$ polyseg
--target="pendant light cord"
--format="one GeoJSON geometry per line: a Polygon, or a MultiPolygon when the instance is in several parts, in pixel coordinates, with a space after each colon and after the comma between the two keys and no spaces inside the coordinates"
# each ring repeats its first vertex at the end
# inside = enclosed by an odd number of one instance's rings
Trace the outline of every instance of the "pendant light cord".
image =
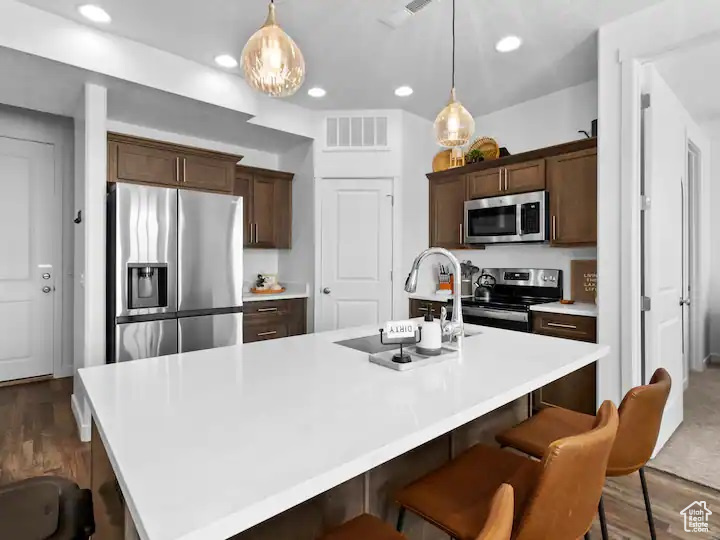
{"type": "Polygon", "coordinates": [[[452,5],[452,88],[455,89],[455,50],[456,46],[455,25],[455,0],[453,0],[452,5]]]}

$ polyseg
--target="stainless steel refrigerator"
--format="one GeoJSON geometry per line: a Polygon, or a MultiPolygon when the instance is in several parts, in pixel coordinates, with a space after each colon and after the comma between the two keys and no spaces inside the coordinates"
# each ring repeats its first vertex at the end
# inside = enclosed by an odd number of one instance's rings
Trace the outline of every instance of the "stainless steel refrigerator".
{"type": "Polygon", "coordinates": [[[242,343],[243,225],[243,198],[227,195],[117,183],[108,194],[107,337],[107,362],[118,362],[212,348],[242,343]]]}

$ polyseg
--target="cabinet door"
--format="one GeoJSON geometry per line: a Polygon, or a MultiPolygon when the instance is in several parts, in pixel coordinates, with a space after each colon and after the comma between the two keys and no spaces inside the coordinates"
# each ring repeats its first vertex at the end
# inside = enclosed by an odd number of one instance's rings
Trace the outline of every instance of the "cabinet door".
{"type": "Polygon", "coordinates": [[[558,246],[575,245],[591,245],[597,243],[597,149],[590,149],[547,159],[547,170],[548,190],[550,194],[551,234],[551,243],[558,246]]]}
{"type": "Polygon", "coordinates": [[[233,181],[235,174],[235,164],[231,161],[208,157],[189,155],[182,156],[182,187],[199,189],[207,191],[213,191],[231,193],[233,186],[233,181]]]}
{"type": "Polygon", "coordinates": [[[463,247],[464,204],[466,196],[466,185],[465,176],[461,176],[438,179],[434,179],[430,183],[430,243],[432,247],[458,248],[463,247]]]}
{"type": "Polygon", "coordinates": [[[253,175],[248,173],[238,171],[235,176],[233,188],[233,195],[239,196],[243,197],[243,201],[244,247],[251,247],[252,230],[251,227],[253,217],[252,212],[252,195],[253,175]]]}
{"type": "Polygon", "coordinates": [[[546,176],[545,159],[537,160],[505,166],[505,172],[504,193],[520,193],[544,190],[546,186],[546,176]]]}
{"type": "MultiPolygon", "coordinates": [[[[588,414],[595,414],[596,404],[596,364],[591,364],[582,368],[543,387],[533,393],[533,399],[535,408],[550,406],[562,407],[588,414]]],[[[534,312],[533,317],[533,332],[538,334],[581,341],[596,342],[596,331],[597,325],[596,318],[561,314],[534,312]]]]}
{"type": "Polygon", "coordinates": [[[275,208],[276,192],[278,188],[277,183],[278,181],[272,178],[258,175],[254,175],[252,191],[253,220],[252,223],[253,230],[252,243],[252,247],[260,247],[273,248],[277,247],[276,242],[276,226],[275,213],[280,210],[275,208]]]}
{"type": "Polygon", "coordinates": [[[165,185],[178,185],[180,178],[180,159],[175,152],[158,149],[147,146],[124,143],[119,143],[108,146],[116,153],[109,157],[109,162],[114,165],[114,170],[110,171],[112,180],[165,185]]]}
{"type": "Polygon", "coordinates": [[[504,183],[503,170],[500,168],[494,168],[471,173],[467,175],[467,199],[473,199],[496,196],[501,194],[504,189],[504,183]]]}
{"type": "Polygon", "coordinates": [[[275,228],[275,247],[282,249],[290,249],[292,242],[292,182],[284,179],[275,179],[275,186],[274,216],[275,228]]]}

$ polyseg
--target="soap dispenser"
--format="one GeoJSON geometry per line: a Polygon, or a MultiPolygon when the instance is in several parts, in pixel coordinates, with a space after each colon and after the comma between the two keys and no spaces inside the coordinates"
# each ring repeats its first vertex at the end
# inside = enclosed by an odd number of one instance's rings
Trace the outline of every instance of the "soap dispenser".
{"type": "Polygon", "coordinates": [[[432,313],[427,313],[424,318],[424,322],[422,326],[421,335],[421,340],[417,346],[417,353],[425,355],[437,355],[441,353],[442,343],[442,329],[439,321],[434,320],[432,313]]]}

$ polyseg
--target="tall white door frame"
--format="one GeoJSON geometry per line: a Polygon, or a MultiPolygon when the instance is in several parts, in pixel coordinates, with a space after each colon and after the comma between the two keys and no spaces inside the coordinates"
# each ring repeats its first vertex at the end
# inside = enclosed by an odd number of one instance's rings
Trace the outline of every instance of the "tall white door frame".
{"type": "MultiPolygon", "coordinates": [[[[621,352],[621,396],[633,386],[641,385],[645,379],[642,367],[642,346],[643,336],[641,330],[642,306],[641,271],[641,215],[643,203],[641,192],[641,84],[643,66],[680,49],[676,48],[668,49],[664,48],[642,57],[621,55],[622,89],[621,105],[622,109],[621,126],[622,139],[621,156],[621,184],[624,190],[621,200],[621,220],[623,228],[631,230],[632,234],[623,234],[621,240],[622,253],[621,266],[621,352]]],[[[703,222],[705,209],[697,200],[702,196],[700,188],[691,190],[691,199],[694,203],[693,221],[696,233],[703,222]]],[[[697,346],[690,355],[698,355],[699,326],[694,324],[690,340],[697,346]]],[[[690,320],[699,320],[699,301],[691,303],[690,320]]],[[[691,280],[696,284],[700,283],[699,264],[694,265],[691,280]]],[[[690,369],[699,369],[697,358],[691,356],[690,369]]],[[[696,300],[699,292],[696,286],[692,297],[696,300]]],[[[688,42],[686,46],[691,47],[695,42],[688,42]]],[[[692,141],[692,135],[688,134],[688,141],[692,141]]],[[[600,325],[607,322],[599,320],[600,325]]],[[[697,248],[693,254],[699,254],[697,248]]]]}
{"type": "Polygon", "coordinates": [[[322,210],[321,205],[323,184],[329,182],[334,182],[372,180],[383,180],[391,182],[393,199],[392,210],[392,293],[391,304],[392,316],[395,317],[396,313],[395,299],[396,287],[401,271],[400,257],[401,253],[400,244],[401,224],[399,218],[401,212],[398,199],[399,179],[395,177],[338,177],[326,178],[315,178],[314,185],[314,196],[315,216],[314,220],[315,234],[315,281],[316,286],[314,308],[314,321],[316,330],[322,328],[322,304],[321,300],[323,295],[322,272],[323,257],[322,250],[322,210]]]}
{"type": "Polygon", "coordinates": [[[72,258],[66,260],[63,248],[63,238],[73,226],[65,221],[72,209],[72,160],[67,158],[71,153],[67,143],[71,136],[72,125],[63,126],[61,121],[39,112],[8,107],[3,107],[0,111],[0,136],[44,144],[53,148],[54,163],[53,180],[55,196],[50,218],[54,224],[52,265],[54,269],[54,322],[53,365],[52,376],[57,377],[71,376],[73,372],[72,341],[72,311],[67,312],[68,303],[72,304],[72,279],[71,268],[72,258]],[[68,130],[67,138],[63,130],[68,130]]]}

